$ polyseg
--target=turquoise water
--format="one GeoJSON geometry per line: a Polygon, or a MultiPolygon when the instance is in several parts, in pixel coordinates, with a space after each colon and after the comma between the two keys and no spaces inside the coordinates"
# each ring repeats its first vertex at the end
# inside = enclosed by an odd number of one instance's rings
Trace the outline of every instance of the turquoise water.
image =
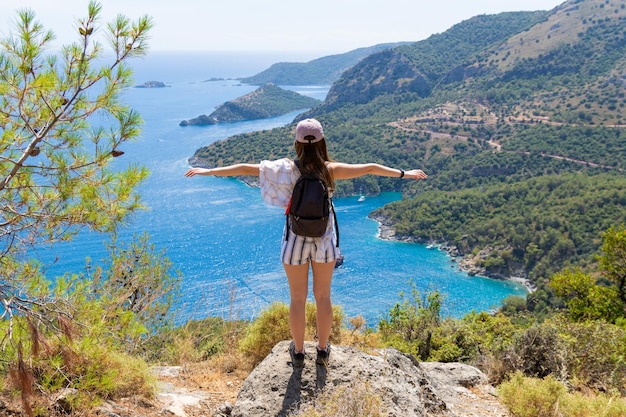
{"type": "MultiPolygon", "coordinates": [[[[188,158],[200,147],[239,133],[268,129],[290,123],[297,113],[264,120],[199,127],[178,127],[179,122],[213,110],[215,106],[254,90],[255,86],[242,85],[233,80],[201,82],[212,77],[228,77],[228,68],[218,62],[214,65],[204,55],[193,68],[188,68],[193,58],[160,61],[151,68],[149,59],[138,65],[137,83],[155,79],[169,83],[171,88],[126,90],[124,100],[141,113],[145,121],[142,134],[138,141],[124,146],[125,155],[115,161],[120,164],[142,163],[150,168],[151,176],[139,189],[149,210],[138,213],[121,233],[122,241],[137,233],[148,232],[157,249],[166,249],[166,254],[183,276],[183,293],[176,306],[182,318],[199,318],[216,315],[231,318],[252,318],[274,301],[288,302],[288,286],[278,257],[284,217],[282,210],[264,205],[258,189],[251,188],[234,179],[206,177],[184,178],[188,158]]],[[[522,295],[526,292],[520,285],[479,277],[471,277],[459,270],[444,252],[426,249],[423,245],[380,240],[377,236],[378,224],[366,217],[372,210],[401,197],[398,193],[387,193],[358,203],[355,198],[336,199],[342,247],[347,262],[337,270],[333,283],[333,302],[342,306],[348,316],[363,315],[372,327],[399,299],[399,292],[410,293],[412,281],[421,293],[436,289],[445,294],[444,314],[457,317],[473,310],[488,310],[498,306],[510,294],[522,295]]],[[[77,272],[83,270],[86,256],[97,262],[106,256],[102,235],[83,233],[72,242],[55,246],[52,250],[36,252],[52,276],[68,271],[77,272]]],[[[251,75],[266,68],[264,63],[241,56],[232,76],[251,75]]],[[[329,87],[300,86],[288,88],[323,100],[329,87]]]]}

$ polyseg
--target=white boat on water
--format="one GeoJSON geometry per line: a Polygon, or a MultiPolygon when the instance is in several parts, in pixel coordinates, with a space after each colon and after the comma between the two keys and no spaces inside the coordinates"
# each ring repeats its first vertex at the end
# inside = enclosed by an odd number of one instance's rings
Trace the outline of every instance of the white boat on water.
{"type": "Polygon", "coordinates": [[[364,202],[365,200],[365,194],[364,196],[362,186],[359,191],[359,197],[357,201],[360,202],[364,202]]]}

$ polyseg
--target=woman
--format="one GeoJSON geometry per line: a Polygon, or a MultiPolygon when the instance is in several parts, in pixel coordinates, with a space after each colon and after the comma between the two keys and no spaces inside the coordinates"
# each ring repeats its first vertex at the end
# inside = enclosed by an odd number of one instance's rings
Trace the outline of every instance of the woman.
{"type": "MultiPolygon", "coordinates": [[[[354,178],[370,174],[380,176],[416,179],[426,179],[427,175],[422,170],[416,169],[406,171],[372,163],[362,164],[350,164],[331,161],[328,155],[322,126],[316,119],[305,119],[297,124],[294,147],[299,161],[300,170],[293,161],[286,158],[273,161],[263,161],[259,164],[239,164],[211,169],[199,168],[190,168],[184,176],[191,177],[197,175],[230,176],[259,176],[261,191],[264,201],[272,205],[287,207],[294,186],[301,173],[312,174],[322,179],[330,191],[334,190],[334,181],[354,178]]],[[[332,277],[336,261],[341,256],[336,244],[334,218],[330,217],[325,233],[320,237],[304,237],[285,231],[281,252],[281,257],[290,287],[290,307],[289,318],[291,334],[293,339],[290,348],[293,367],[304,367],[305,308],[308,290],[309,265],[313,276],[313,289],[317,310],[317,364],[327,366],[330,354],[329,338],[333,319],[330,292],[332,277]]]]}

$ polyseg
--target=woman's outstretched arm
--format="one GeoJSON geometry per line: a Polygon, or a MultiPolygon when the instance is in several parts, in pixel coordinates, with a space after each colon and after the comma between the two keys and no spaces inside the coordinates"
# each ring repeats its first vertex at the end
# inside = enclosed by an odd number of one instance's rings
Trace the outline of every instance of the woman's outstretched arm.
{"type": "Polygon", "coordinates": [[[211,176],[259,176],[259,164],[236,164],[228,166],[208,169],[206,168],[190,168],[185,174],[186,177],[191,177],[196,175],[211,176]]]}
{"type": "Polygon", "coordinates": [[[349,179],[363,176],[369,174],[379,176],[408,178],[413,179],[426,179],[428,175],[419,169],[414,169],[405,171],[396,168],[392,168],[382,165],[373,163],[359,164],[350,164],[338,162],[330,162],[326,165],[332,173],[334,180],[349,179]]]}

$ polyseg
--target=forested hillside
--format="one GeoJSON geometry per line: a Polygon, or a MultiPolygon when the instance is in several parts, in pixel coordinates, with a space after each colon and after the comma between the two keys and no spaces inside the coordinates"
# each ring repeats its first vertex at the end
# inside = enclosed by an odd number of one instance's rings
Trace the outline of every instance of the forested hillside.
{"type": "MultiPolygon", "coordinates": [[[[361,189],[371,193],[402,188],[405,199],[381,209],[378,214],[390,219],[401,239],[448,243],[467,256],[486,250],[489,254],[481,264],[488,275],[523,275],[540,284],[553,273],[567,266],[592,264],[600,244],[602,232],[610,226],[626,222],[626,204],[624,172],[626,165],[626,0],[571,0],[548,12],[518,12],[474,17],[426,40],[371,55],[344,73],[331,89],[325,102],[297,118],[316,117],[324,123],[333,158],[348,162],[373,161],[403,168],[422,167],[429,175],[427,182],[413,183],[367,177],[339,184],[339,194],[349,194],[361,189]]],[[[195,158],[205,165],[290,156],[292,125],[274,131],[238,136],[197,151],[195,158]]]]}

